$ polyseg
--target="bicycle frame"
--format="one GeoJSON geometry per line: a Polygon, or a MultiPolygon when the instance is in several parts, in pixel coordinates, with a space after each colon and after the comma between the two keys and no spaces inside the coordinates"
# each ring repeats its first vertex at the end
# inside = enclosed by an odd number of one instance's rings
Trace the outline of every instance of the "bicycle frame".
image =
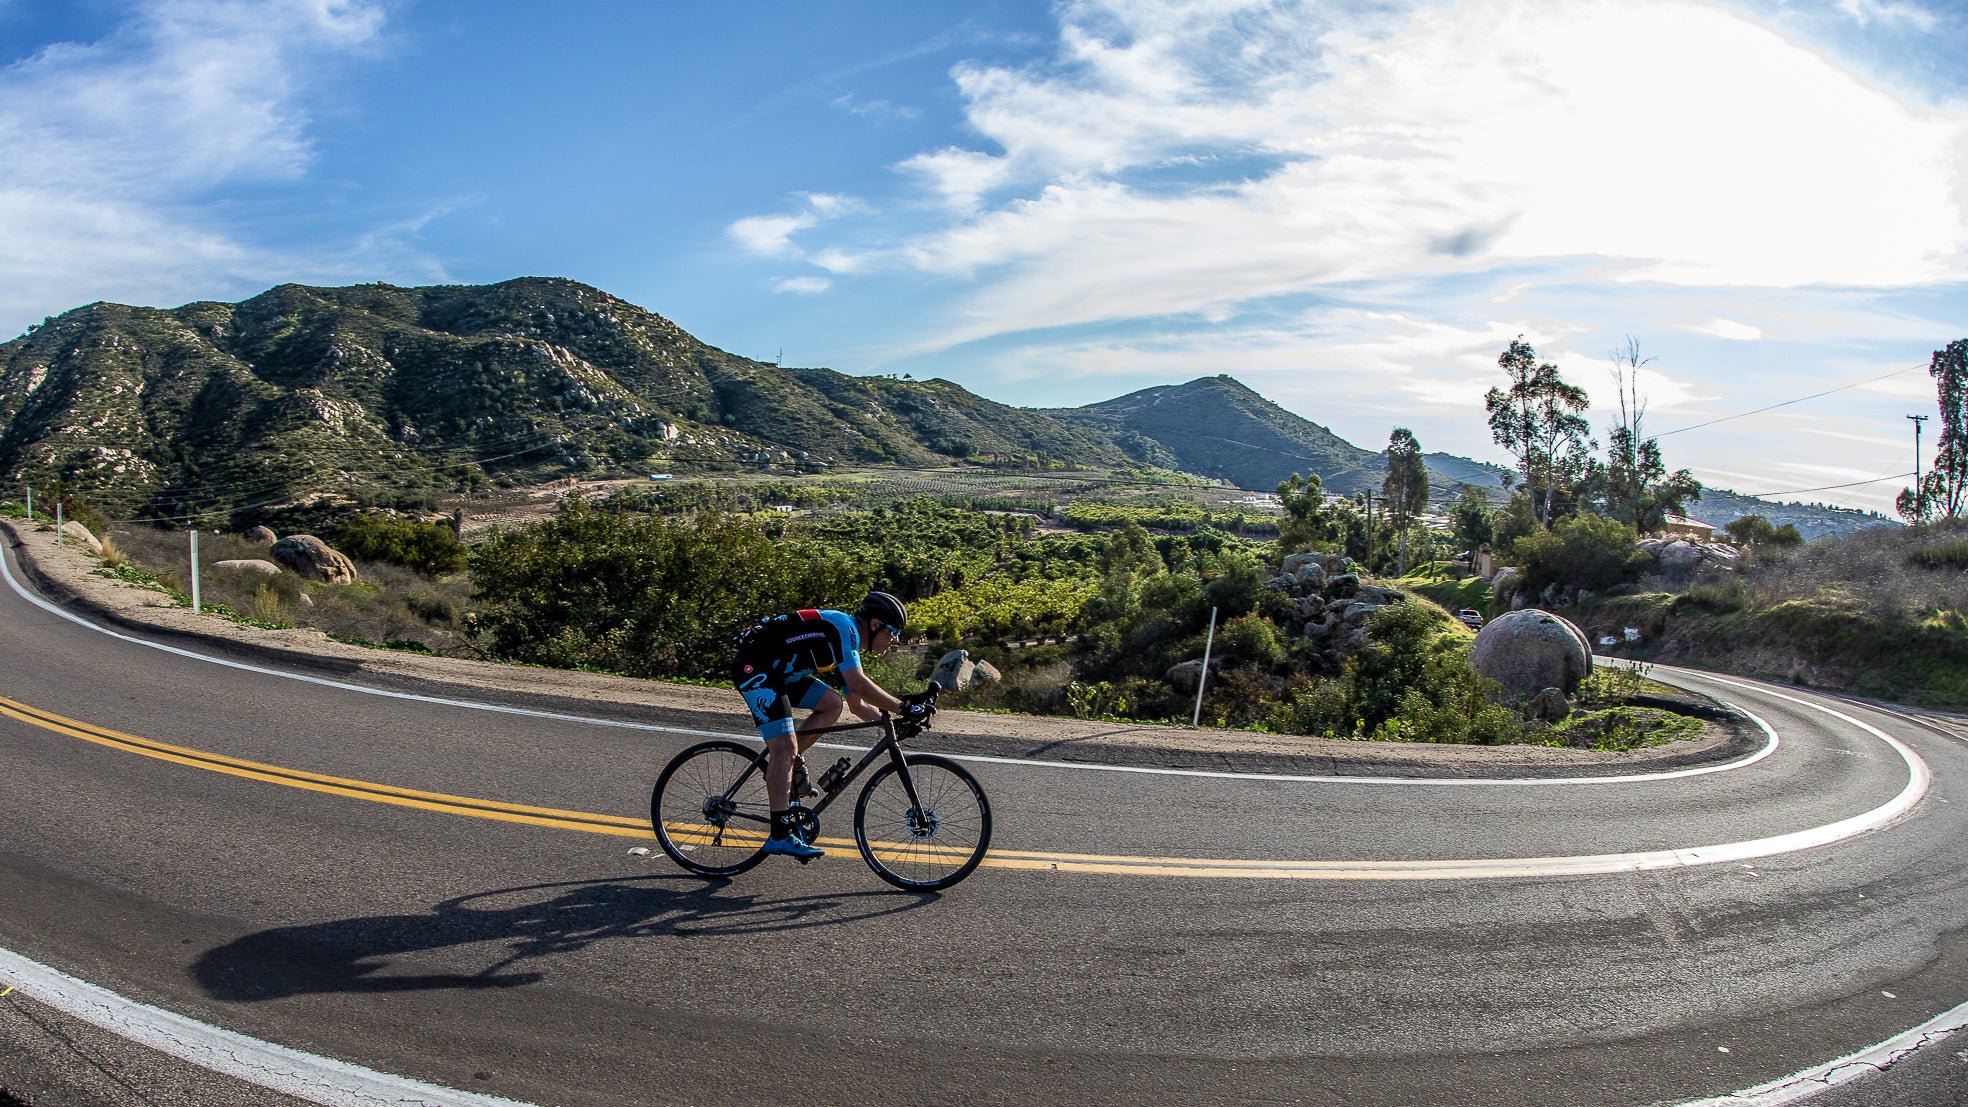
{"type": "MultiPolygon", "coordinates": [[[[884,714],[880,719],[832,726],[797,733],[801,736],[815,736],[859,730],[881,729],[884,735],[812,807],[805,807],[796,796],[792,801],[793,809],[816,818],[872,764],[884,754],[889,755],[912,805],[920,805],[921,801],[901,750],[902,738],[896,734],[894,716],[884,714]]],[[[765,773],[770,752],[762,750],[751,766],[744,771],[721,797],[727,805],[754,773],[765,773]]],[[[731,816],[770,825],[770,817],[729,810],[731,816]]]]}

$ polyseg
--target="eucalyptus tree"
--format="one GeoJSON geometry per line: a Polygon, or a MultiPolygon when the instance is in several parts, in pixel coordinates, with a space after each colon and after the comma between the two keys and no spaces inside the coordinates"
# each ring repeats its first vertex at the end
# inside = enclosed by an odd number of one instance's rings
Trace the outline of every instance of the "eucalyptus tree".
{"type": "Polygon", "coordinates": [[[1914,523],[1934,514],[1953,519],[1968,513],[1968,339],[1958,339],[1933,353],[1929,371],[1937,386],[1940,413],[1940,435],[1931,471],[1923,475],[1917,487],[1903,490],[1895,503],[1899,513],[1914,523]]]}
{"type": "Polygon", "coordinates": [[[1558,488],[1577,484],[1589,471],[1596,443],[1591,439],[1589,425],[1581,414],[1589,406],[1586,391],[1563,380],[1555,364],[1538,362],[1535,350],[1519,336],[1497,360],[1511,380],[1509,390],[1492,388],[1485,398],[1492,438],[1515,458],[1542,527],[1549,527],[1558,488]]]}
{"type": "Polygon", "coordinates": [[[1408,531],[1417,515],[1425,511],[1428,501],[1427,473],[1418,441],[1408,428],[1396,427],[1391,433],[1387,451],[1387,469],[1382,488],[1383,501],[1398,535],[1399,547],[1399,575],[1406,575],[1408,564],[1408,531]]]}

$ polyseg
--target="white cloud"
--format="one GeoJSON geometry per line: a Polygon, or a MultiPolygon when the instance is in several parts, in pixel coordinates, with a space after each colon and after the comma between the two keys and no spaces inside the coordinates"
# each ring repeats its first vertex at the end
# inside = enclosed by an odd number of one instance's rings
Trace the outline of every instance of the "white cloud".
{"type": "Polygon", "coordinates": [[[773,283],[774,290],[780,292],[807,295],[823,292],[832,286],[832,281],[826,278],[809,276],[777,279],[773,283]]]}
{"type": "Polygon", "coordinates": [[[749,253],[765,256],[798,258],[804,253],[792,240],[794,235],[842,215],[865,210],[865,205],[854,197],[825,193],[808,193],[800,196],[802,210],[791,213],[743,217],[727,226],[727,234],[749,253]]]}
{"type": "Polygon", "coordinates": [[[1762,330],[1754,326],[1719,318],[1715,318],[1700,324],[1690,325],[1686,329],[1711,336],[1734,341],[1759,341],[1763,336],[1762,330]]]}
{"type": "Polygon", "coordinates": [[[325,269],[320,262],[278,258],[198,207],[211,189],[232,182],[293,180],[313,162],[301,90],[321,58],[369,48],[383,28],[380,4],[325,0],[248,3],[243,0],[156,0],[137,6],[129,22],[98,42],[54,44],[0,71],[0,223],[0,320],[23,323],[47,312],[98,299],[175,303],[273,275],[280,279],[325,269]]]}
{"type": "Polygon", "coordinates": [[[1563,279],[1603,279],[1691,286],[1913,285],[1962,277],[1968,225],[1962,201],[1968,110],[1909,102],[1716,3],[1676,0],[1640,6],[1604,0],[1560,6],[1523,0],[1462,0],[1367,16],[1307,2],[1079,3],[1064,5],[1059,50],[1046,64],[1020,69],[968,63],[952,71],[981,144],[928,151],[900,164],[944,202],[947,222],[897,245],[834,243],[834,258],[860,268],[899,265],[973,281],[976,290],[933,343],[952,345],[1004,333],[1098,321],[1192,314],[1218,319],[1263,298],[1456,273],[1498,273],[1499,293],[1554,280],[1541,266],[1564,260],[1563,279]],[[1194,167],[1226,164],[1214,178],[1194,167]]]}
{"type": "Polygon", "coordinates": [[[1890,0],[1839,0],[1835,7],[1863,27],[1875,21],[1891,24],[1902,24],[1924,32],[1934,30],[1940,20],[1934,13],[1916,4],[1897,2],[1890,0]]]}
{"type": "Polygon", "coordinates": [[[851,94],[843,94],[830,101],[831,106],[855,115],[880,119],[892,119],[911,120],[921,117],[920,109],[907,105],[899,105],[885,99],[863,101],[851,94]]]}
{"type": "Polygon", "coordinates": [[[809,212],[793,215],[750,216],[738,219],[727,227],[728,234],[750,253],[766,256],[797,256],[798,250],[791,241],[792,235],[816,224],[819,218],[809,212]]]}

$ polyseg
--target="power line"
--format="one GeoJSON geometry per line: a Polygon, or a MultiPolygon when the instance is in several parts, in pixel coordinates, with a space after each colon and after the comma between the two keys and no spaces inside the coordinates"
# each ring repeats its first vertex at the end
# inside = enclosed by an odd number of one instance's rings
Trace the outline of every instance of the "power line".
{"type": "Polygon", "coordinates": [[[1719,418],[1650,436],[1656,438],[1687,432],[1754,415],[1844,391],[1911,372],[1928,368],[1921,364],[1882,374],[1873,378],[1848,384],[1807,396],[1801,397],[1745,412],[1719,418]]]}
{"type": "Polygon", "coordinates": [[[1910,472],[1900,474],[1885,476],[1868,480],[1835,485],[1784,491],[1747,494],[1738,493],[1753,498],[1767,498],[1800,494],[1810,492],[1824,491],[1865,486],[1892,480],[1899,480],[1915,475],[1910,472]]]}

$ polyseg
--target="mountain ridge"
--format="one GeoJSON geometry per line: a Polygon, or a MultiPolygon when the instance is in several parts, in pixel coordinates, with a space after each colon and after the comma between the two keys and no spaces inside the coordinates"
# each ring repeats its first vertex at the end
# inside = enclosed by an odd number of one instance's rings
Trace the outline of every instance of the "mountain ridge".
{"type": "MultiPolygon", "coordinates": [[[[1267,491],[1294,472],[1316,472],[1336,494],[1379,490],[1385,458],[1287,410],[1225,373],[1152,387],[1077,409],[1016,408],[986,399],[946,380],[847,375],[827,368],[786,368],[734,355],[701,342],[672,321],[578,281],[525,276],[491,285],[317,287],[286,283],[236,303],[198,301],[168,310],[98,302],[71,310],[0,346],[0,474],[13,483],[60,481],[108,509],[163,520],[228,519],[338,495],[380,503],[424,489],[464,489],[657,463],[818,471],[840,464],[935,466],[1014,457],[1044,466],[1165,468],[1267,491]]],[[[1502,468],[1438,452],[1425,456],[1440,498],[1464,480],[1495,488],[1502,468]]]]}

